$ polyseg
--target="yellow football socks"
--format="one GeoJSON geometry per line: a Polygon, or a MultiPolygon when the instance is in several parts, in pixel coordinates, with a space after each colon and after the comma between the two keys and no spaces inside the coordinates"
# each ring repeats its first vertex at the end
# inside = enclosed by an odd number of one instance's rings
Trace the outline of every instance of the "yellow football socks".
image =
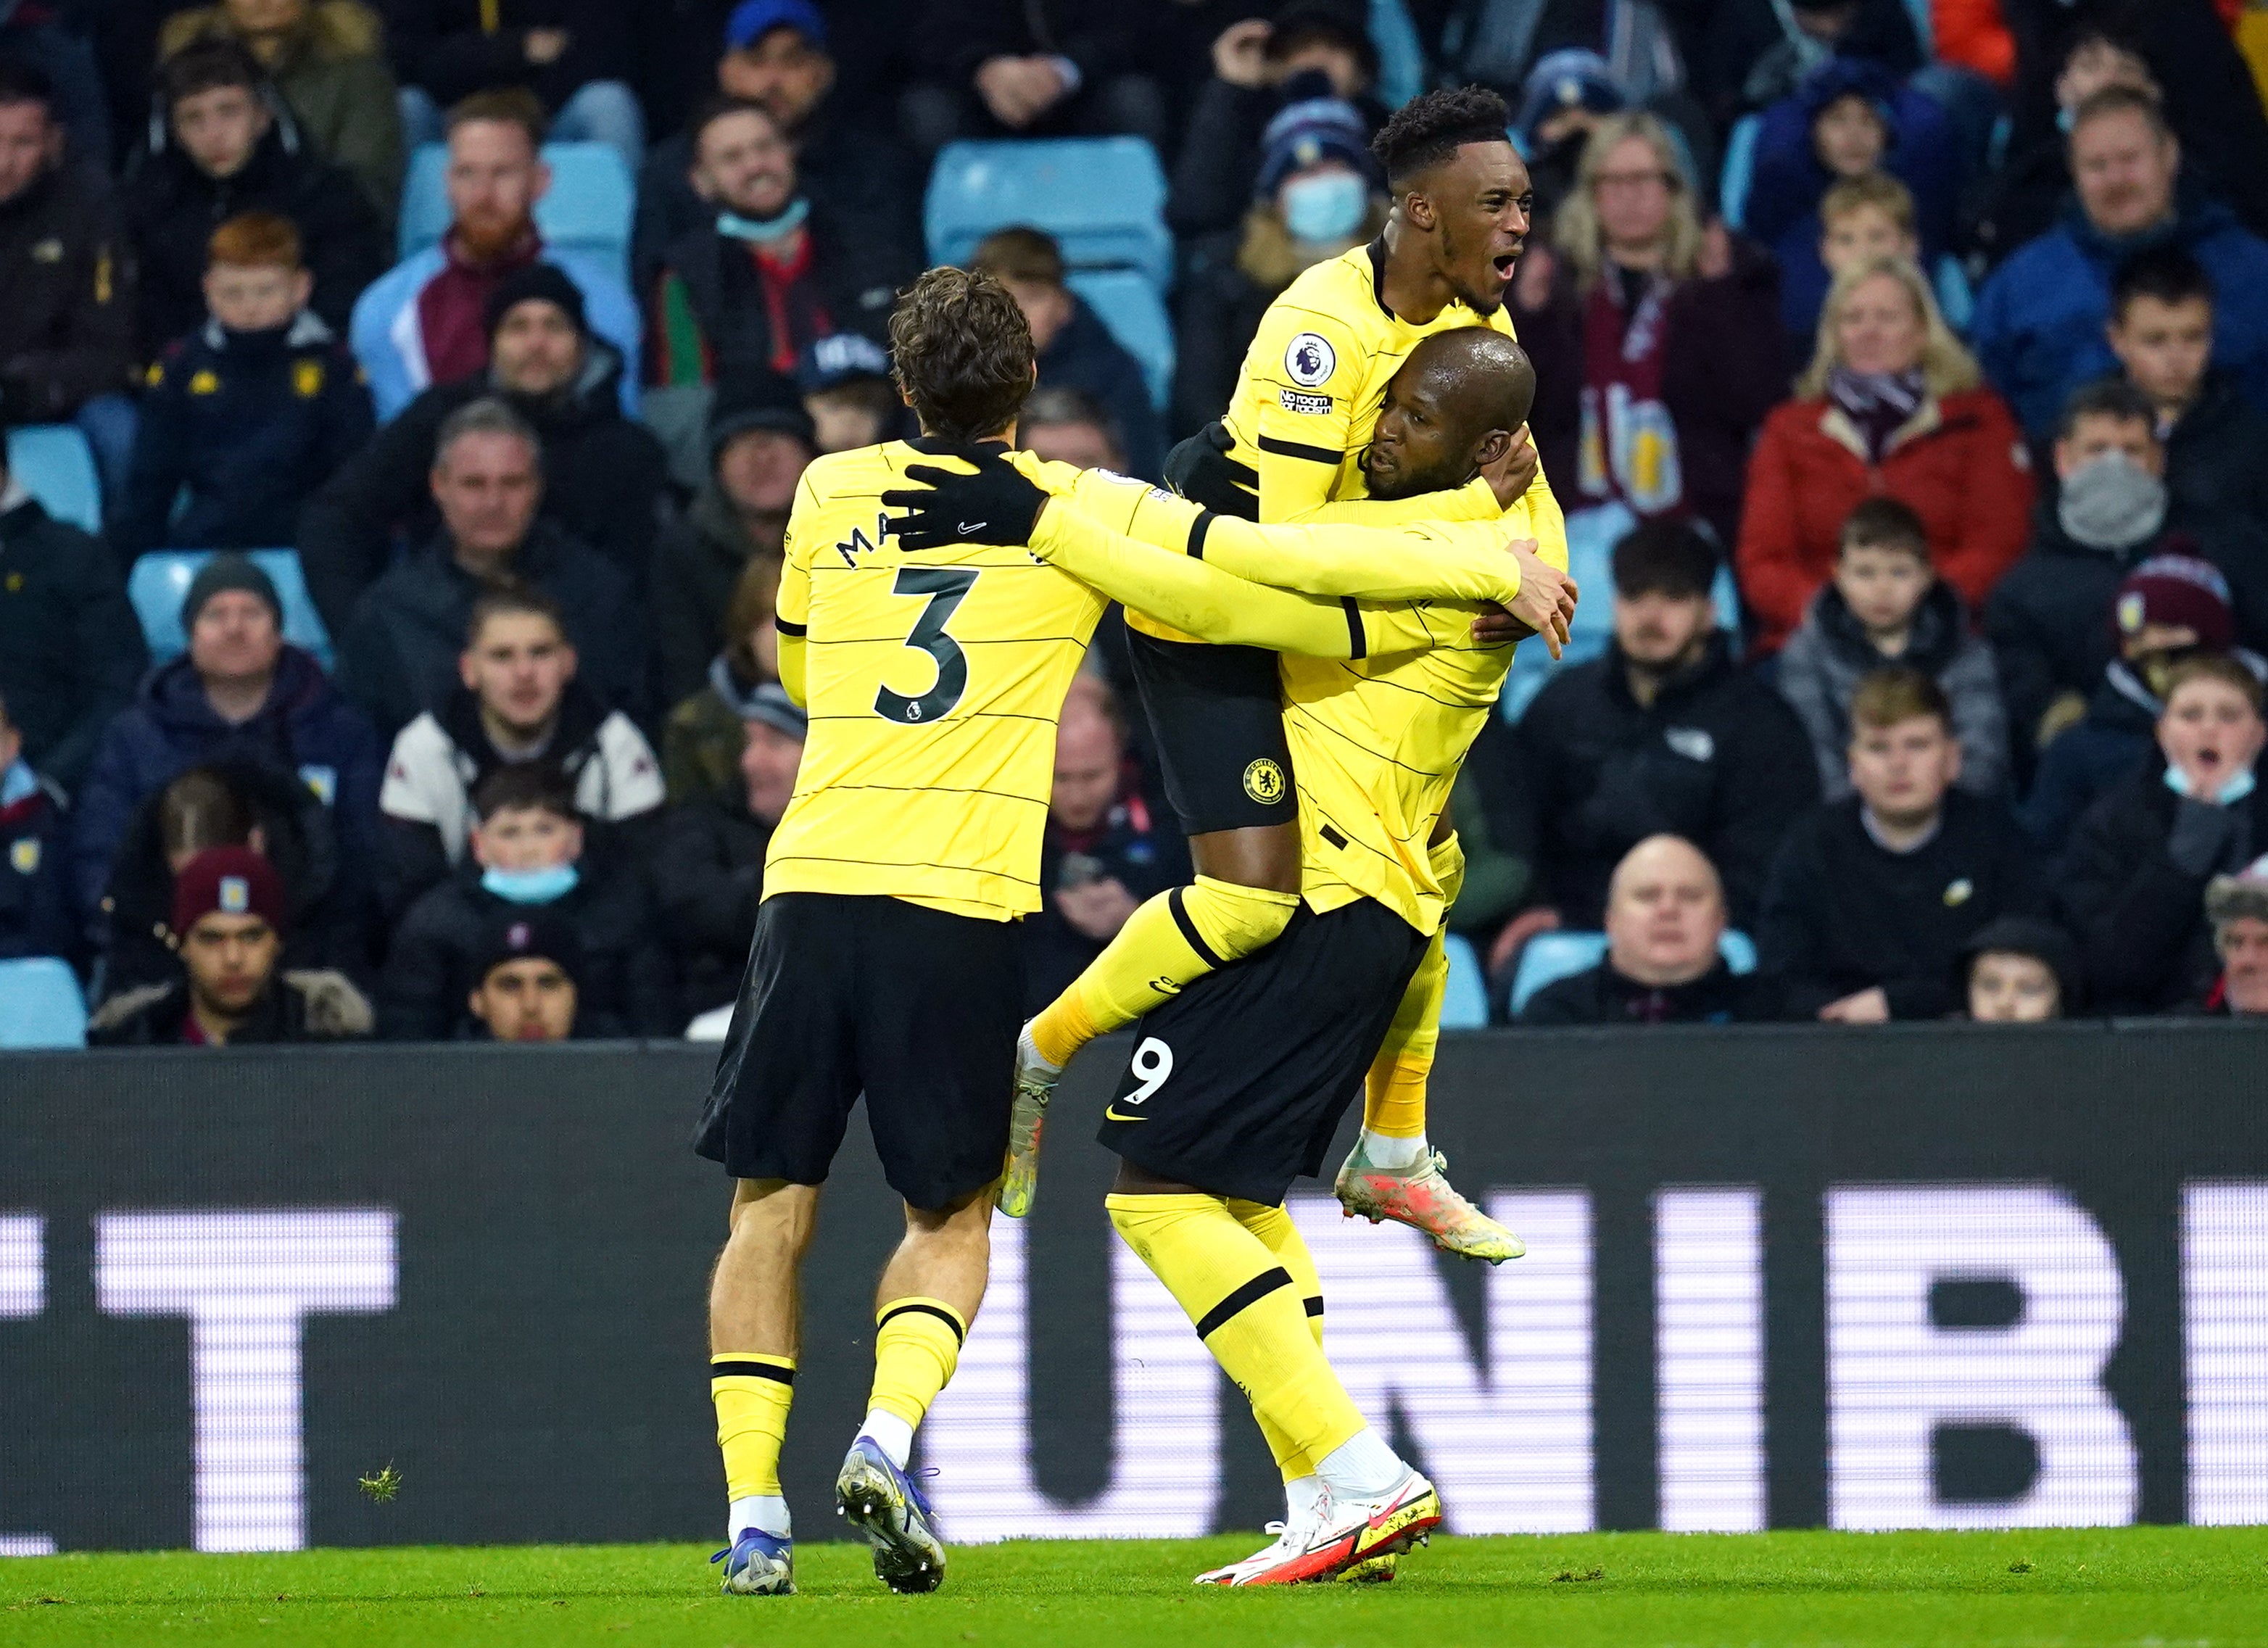
{"type": "MultiPolygon", "coordinates": [[[[1323,1302],[1320,1277],[1311,1254],[1289,1213],[1283,1208],[1232,1198],[1225,1203],[1238,1223],[1266,1246],[1290,1276],[1305,1311],[1311,1334],[1320,1347],[1323,1334],[1323,1302]]],[[[1260,1427],[1285,1482],[1294,1482],[1314,1474],[1315,1460],[1296,1447],[1270,1422],[1263,1418],[1260,1427]]]]}
{"type": "Polygon", "coordinates": [[[930,1297],[907,1297],[890,1301],[878,1308],[874,1374],[869,1409],[896,1416],[911,1430],[918,1426],[932,1402],[952,1377],[968,1328],[967,1321],[954,1307],[930,1297]]]}
{"type": "MultiPolygon", "coordinates": [[[[1438,1046],[1440,1020],[1447,975],[1444,928],[1435,933],[1400,1003],[1394,1021],[1367,1077],[1363,1126],[1366,1131],[1389,1138],[1420,1139],[1425,1133],[1426,1087],[1438,1046]]],[[[1447,904],[1453,904],[1464,879],[1464,858],[1456,835],[1428,848],[1432,872],[1447,904]]]]}
{"type": "Polygon", "coordinates": [[[1132,1196],[1113,1194],[1106,1203],[1114,1226],[1180,1303],[1219,1365],[1246,1394],[1287,1472],[1322,1459],[1366,1428],[1362,1416],[1329,1364],[1311,1325],[1301,1289],[1282,1256],[1241,1221],[1223,1198],[1202,1194],[1132,1196]]]}
{"type": "Polygon", "coordinates": [[[1078,980],[1035,1018],[1029,1027],[1034,1047],[1047,1063],[1061,1068],[1090,1040],[1132,1022],[1163,1004],[1195,980],[1273,941],[1287,925],[1298,906],[1298,894],[1262,890],[1200,875],[1191,886],[1174,888],[1145,902],[1078,980]]]}
{"type": "Polygon", "coordinates": [[[778,1462],[792,1394],[795,1364],[792,1358],[761,1354],[733,1352],[711,1355],[711,1389],[730,1497],[736,1502],[754,1497],[779,1496],[778,1462]]]}

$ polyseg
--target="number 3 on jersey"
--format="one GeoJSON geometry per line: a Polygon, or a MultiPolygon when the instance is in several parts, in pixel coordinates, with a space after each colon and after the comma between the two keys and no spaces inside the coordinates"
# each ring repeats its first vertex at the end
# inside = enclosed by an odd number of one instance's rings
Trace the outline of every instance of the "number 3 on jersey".
{"type": "Polygon", "coordinates": [[[924,596],[929,599],[904,643],[909,648],[924,652],[933,660],[937,671],[935,684],[920,696],[909,698],[884,686],[878,689],[873,707],[877,715],[901,725],[917,725],[947,716],[963,696],[968,686],[968,660],[963,649],[944,629],[977,580],[979,572],[964,569],[902,566],[896,572],[892,593],[902,596],[924,596]]]}

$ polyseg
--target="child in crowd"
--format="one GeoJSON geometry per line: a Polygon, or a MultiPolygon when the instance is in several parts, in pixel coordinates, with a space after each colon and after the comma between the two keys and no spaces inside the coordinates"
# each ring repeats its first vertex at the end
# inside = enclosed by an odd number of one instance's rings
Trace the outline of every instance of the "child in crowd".
{"type": "MultiPolygon", "coordinates": [[[[1819,257],[1831,281],[1849,269],[1885,256],[1918,263],[1919,253],[1911,193],[1902,181],[1884,173],[1870,173],[1838,180],[1823,196],[1820,210],[1819,257]]],[[[1809,353],[1816,324],[1816,311],[1802,331],[1803,353],[1809,353]]]]}
{"type": "Polygon", "coordinates": [[[1978,795],[1994,795],[2005,786],[2008,767],[2007,733],[1994,663],[1989,645],[1970,632],[1960,595],[1931,568],[1925,525],[1909,504],[1879,496],[1859,504],[1844,524],[1834,578],[1815,596],[1806,617],[1781,654],[1777,684],[1806,726],[1816,756],[1825,799],[1837,801],[1852,793],[1846,754],[1851,738],[1850,703],[1860,680],[1886,665],[1903,663],[1935,679],[1952,705],[1952,727],[1962,748],[1959,787],[1978,795]]]}
{"type": "Polygon", "coordinates": [[[204,288],[210,317],[200,330],[171,344],[148,373],[129,485],[110,527],[113,544],[125,559],[159,547],[246,548],[293,544],[301,503],[373,431],[372,402],[352,355],[307,305],[313,284],[292,222],[274,213],[249,212],[225,220],[211,236],[204,288]]]}
{"type": "Polygon", "coordinates": [[[2176,246],[2141,254],[2123,264],[2114,280],[2107,338],[2125,378],[2157,411],[2157,435],[2165,449],[2165,481],[2174,511],[2199,516],[2236,514],[2268,527],[2268,417],[2252,406],[2235,373],[2212,364],[2215,297],[2210,277],[2192,255],[2176,246]]]}
{"type": "Polygon", "coordinates": [[[2078,949],[2072,938],[2052,921],[2036,916],[2007,916],[1990,923],[1972,938],[1962,954],[1963,990],[1969,1019],[1979,1022],[2038,1022],[2073,1015],[2081,1004],[2082,983],[2078,949]]]}
{"type": "Polygon", "coordinates": [[[817,452],[825,454],[880,444],[898,436],[905,410],[890,374],[889,357],[880,346],[860,333],[844,332],[814,342],[797,365],[796,379],[814,430],[817,452]]]}
{"type": "Polygon", "coordinates": [[[0,960],[37,956],[73,957],[79,947],[71,913],[65,852],[62,849],[64,820],[58,796],[22,757],[22,737],[8,717],[5,701],[0,701],[0,960]]]}

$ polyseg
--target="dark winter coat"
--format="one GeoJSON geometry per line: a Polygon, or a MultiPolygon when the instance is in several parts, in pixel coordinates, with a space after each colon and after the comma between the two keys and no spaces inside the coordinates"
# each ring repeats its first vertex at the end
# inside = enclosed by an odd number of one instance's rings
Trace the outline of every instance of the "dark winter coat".
{"type": "Polygon", "coordinates": [[[387,19],[389,52],[402,81],[423,87],[444,108],[476,92],[500,86],[526,85],[554,112],[586,82],[626,78],[637,58],[632,9],[615,0],[379,0],[387,19]],[[565,29],[571,38],[566,50],[549,65],[535,65],[526,56],[526,34],[538,27],[565,29]]]}
{"type": "MultiPolygon", "coordinates": [[[[301,777],[264,760],[211,762],[247,800],[261,834],[263,855],[276,872],[285,896],[284,967],[337,970],[365,984],[382,945],[370,891],[369,866],[350,862],[329,807],[301,777]]],[[[104,986],[110,994],[173,979],[179,969],[170,942],[174,879],[158,822],[162,791],[152,794],[133,817],[117,849],[107,888],[86,924],[105,960],[104,986]]]]}
{"type": "MultiPolygon", "coordinates": [[[[423,710],[440,709],[461,685],[459,665],[472,607],[483,585],[460,564],[445,533],[438,533],[423,548],[399,563],[364,592],[345,632],[339,661],[342,688],[369,712],[388,739],[423,710]]],[[[541,518],[510,563],[511,573],[559,602],[578,658],[578,677],[603,703],[635,716],[644,709],[648,660],[644,624],[630,583],[607,557],[541,518]]]]}
{"type": "Polygon", "coordinates": [[[1776,980],[1765,975],[1734,975],[1720,957],[1709,973],[1682,985],[1648,986],[1625,977],[1608,961],[1543,987],[1527,1001],[1517,1021],[1523,1026],[1629,1025],[1647,1026],[1668,1023],[1721,1024],[1770,1021],[1780,1017],[1780,991],[1776,980]]]}
{"type": "Polygon", "coordinates": [[[132,383],[135,350],[134,266],[129,244],[120,225],[107,180],[70,166],[43,174],[15,199],[0,203],[0,414],[11,423],[66,420],[94,396],[127,391],[132,383]]]}
{"type": "Polygon", "coordinates": [[[1960,787],[1978,795],[1995,795],[2008,787],[2009,757],[2007,719],[1991,647],[1973,634],[1958,592],[1942,580],[1932,585],[1913,618],[1905,650],[1894,658],[1878,652],[1833,583],[1822,587],[1801,624],[1781,653],[1775,683],[1802,720],[1819,764],[1822,797],[1832,802],[1851,794],[1847,753],[1851,739],[1850,703],[1859,681],[1872,671],[1893,665],[1911,666],[1930,674],[1945,692],[1953,708],[1953,729],[1963,748],[1960,787]]]}
{"type": "MultiPolygon", "coordinates": [[[[661,385],[745,379],[778,369],[770,313],[750,244],[717,230],[712,217],[697,224],[663,250],[664,275],[676,275],[698,335],[696,349],[688,349],[673,320],[667,287],[655,297],[654,338],[647,360],[650,381],[661,385]]],[[[852,331],[883,343],[896,292],[918,273],[920,266],[890,220],[849,216],[814,199],[804,225],[811,247],[812,273],[830,333],[852,331]]]]}
{"type": "Polygon", "coordinates": [[[2123,660],[2113,659],[2091,697],[2084,717],[2064,731],[2040,754],[2031,787],[2019,812],[2020,821],[2035,842],[2051,853],[2062,853],[2073,827],[2095,802],[2152,761],[2156,753],[2154,730],[2163,705],[2123,660]]]}
{"type": "MultiPolygon", "coordinates": [[[[1739,530],[1745,468],[1752,439],[1768,412],[1786,396],[1791,372],[1778,318],[1778,276],[1769,254],[1750,240],[1734,237],[1733,269],[1721,278],[1681,282],[1668,301],[1660,395],[1675,427],[1687,511],[1708,525],[1723,545],[1731,546],[1739,530]]],[[[1542,310],[1513,309],[1521,342],[1536,367],[1537,394],[1528,423],[1543,467],[1565,507],[1580,508],[1581,397],[1587,377],[1582,301],[1572,267],[1563,258],[1557,261],[1550,298],[1542,310]]]]}
{"type": "Polygon", "coordinates": [[[109,529],[113,544],[128,558],[157,548],[261,548],[291,545],[303,502],[369,439],[375,423],[371,401],[354,358],[320,318],[305,312],[291,326],[261,333],[228,332],[215,320],[173,344],[151,370],[149,389],[143,401],[129,486],[109,529]],[[175,517],[176,501],[185,487],[189,496],[175,517]]]}
{"type": "Polygon", "coordinates": [[[1066,863],[1075,851],[1088,861],[1089,879],[1117,879],[1138,902],[1189,880],[1192,872],[1186,842],[1169,815],[1152,806],[1130,785],[1097,829],[1075,842],[1050,819],[1043,838],[1040,881],[1045,903],[1022,922],[1027,1011],[1036,1012],[1068,987],[1106,947],[1072,927],[1056,907],[1052,894],[1064,884],[1066,863]]]}
{"type": "MultiPolygon", "coordinates": [[[[1799,57],[1791,41],[1786,8],[1768,0],[1725,0],[1713,6],[1672,0],[1675,10],[1694,14],[1694,25],[1684,31],[1693,92],[1720,126],[1728,126],[1738,115],[1788,94],[1797,83],[1799,57]]],[[[1856,16],[1838,43],[1839,54],[1879,63],[1901,80],[1921,66],[1926,56],[1905,0],[1859,0],[1856,16]]]]}
{"type": "Polygon", "coordinates": [[[84,909],[94,909],[107,890],[128,827],[145,802],[192,766],[253,762],[296,776],[328,801],[338,835],[344,874],[366,897],[370,862],[377,843],[377,798],[384,751],[367,717],[336,690],[310,655],[287,644],[283,650],[268,699],[248,721],[231,725],[212,710],[190,658],[184,655],[151,673],[134,703],[107,727],[75,808],[74,879],[84,909]]]}
{"type": "Polygon", "coordinates": [[[70,793],[79,790],[106,725],[129,703],[149,660],[140,626],[125,595],[123,578],[101,541],[51,517],[29,498],[0,514],[0,692],[10,720],[23,735],[25,758],[70,793]]]}
{"type": "Polygon", "coordinates": [[[1137,11],[1090,0],[928,0],[914,10],[914,43],[923,78],[951,86],[968,83],[982,63],[996,56],[1060,55],[1074,63],[1088,85],[1121,70],[1135,53],[1137,11]]]}
{"type": "Polygon", "coordinates": [[[747,961],[762,887],[765,856],[775,827],[751,815],[745,806],[705,799],[671,808],[663,819],[648,864],[662,931],[674,958],[682,990],[683,1020],[733,1000],[747,961]]]}
{"type": "Polygon", "coordinates": [[[1883,989],[1894,1019],[1942,1018],[1960,1005],[1953,988],[1957,960],[1972,933],[2000,916],[2048,913],[2034,850],[2002,803],[1948,791],[1937,835],[1902,855],[1889,851],[1872,839],[1857,798],[1816,809],[1793,828],[1774,862],[1756,933],[1761,969],[1781,979],[1788,1016],[1807,1020],[1832,1002],[1876,986],[1883,989]]]}
{"type": "Polygon", "coordinates": [[[2225,205],[2183,192],[2176,220],[2161,230],[2114,240],[2095,232],[2074,198],[2056,227],[2012,254],[1980,291],[1971,328],[1973,348],[1989,379],[2009,402],[2029,436],[2043,441],[2050,436],[2072,392],[2117,365],[2104,335],[2113,276],[2120,263],[2139,252],[2168,246],[2185,249],[2205,269],[2216,292],[2213,359],[2234,375],[2252,403],[2268,408],[2268,244],[2241,226],[2225,205]]]}
{"type": "MultiPolygon", "coordinates": [[[[891,269],[920,269],[925,261],[918,219],[917,180],[920,173],[891,127],[834,118],[833,109],[844,95],[841,83],[792,136],[799,191],[823,217],[852,226],[855,246],[891,269]]],[[[634,291],[649,296],[671,247],[715,222],[718,206],[697,194],[688,178],[695,159],[692,134],[681,131],[650,146],[639,175],[632,250],[634,291]]]]}
{"type": "Polygon", "coordinates": [[[67,823],[60,796],[44,783],[13,802],[0,806],[0,960],[43,956],[75,960],[81,951],[73,915],[68,871],[67,823]]]}
{"type": "MultiPolygon", "coordinates": [[[[358,1039],[371,1035],[373,1020],[370,1003],[349,979],[335,971],[284,971],[255,1004],[251,1015],[230,1035],[228,1046],[358,1039]]],[[[167,982],[145,985],[109,998],[89,1018],[88,1040],[92,1046],[144,1047],[180,1045],[191,1006],[187,980],[178,976],[167,982]]]]}
{"type": "Polygon", "coordinates": [[[621,415],[617,390],[622,363],[612,346],[593,338],[584,372],[571,388],[543,400],[500,393],[488,376],[431,387],[419,394],[309,498],[298,521],[297,540],[311,595],[334,637],[345,633],[362,593],[388,568],[395,539],[422,545],[439,528],[429,481],[438,430],[451,413],[482,396],[498,395],[530,423],[541,442],[544,486],[541,513],[603,555],[636,588],[642,587],[656,534],[666,480],[666,459],[651,430],[621,415]]]}
{"type": "Polygon", "coordinates": [[[723,628],[733,590],[749,560],[760,548],[711,476],[684,516],[662,530],[656,542],[649,585],[662,702],[674,704],[699,691],[707,681],[711,664],[725,641],[723,628]]]}
{"type": "MultiPolygon", "coordinates": [[[[585,857],[578,886],[548,908],[575,928],[583,954],[578,977],[577,1034],[583,1037],[674,1036],[684,1029],[668,954],[659,943],[657,916],[644,881],[632,867],[609,868],[585,857]]],[[[485,932],[504,912],[530,908],[498,897],[481,886],[481,868],[468,860],[451,879],[427,892],[412,906],[396,932],[379,985],[380,1033],[392,1041],[442,1041],[480,1034],[467,1001],[480,981],[475,971],[485,932]]]]}
{"type": "Polygon", "coordinates": [[[1984,608],[1984,627],[1999,665],[2008,712],[2012,747],[2021,770],[2035,744],[2042,716],[2065,693],[2092,694],[2114,655],[2111,611],[2118,586],[2139,562],[2163,553],[2198,554],[2218,565],[2229,582],[2241,640],[2256,651],[2268,646],[2268,534],[2237,516],[2204,517],[2170,511],[2167,529],[2123,551],[2094,550],[2080,544],[2062,530],[2051,497],[2036,511],[2032,545],[1994,589],[1984,608]]]}
{"type": "Polygon", "coordinates": [[[2268,528],[2268,416],[2247,400],[2235,375],[2217,366],[2209,371],[2196,400],[2180,416],[2165,441],[2166,481],[2173,509],[2198,517],[2241,516],[2264,532],[2268,528]]]}
{"type": "Polygon", "coordinates": [[[1651,707],[1641,708],[1631,694],[1620,650],[1556,673],[1522,715],[1508,753],[1512,799],[1502,844],[1534,866],[1536,901],[1553,907],[1571,928],[1599,928],[1613,869],[1631,847],[1650,835],[1667,832],[1688,838],[1711,859],[1723,881],[1731,923],[1744,928],[1753,922],[1772,855],[1789,824],[1818,799],[1818,773],[1802,725],[1783,699],[1733,664],[1727,637],[1719,633],[1699,661],[1662,684],[1651,707]]]}
{"type": "Polygon", "coordinates": [[[2213,875],[2232,873],[2268,850],[2268,787],[2224,808],[2184,799],[2165,786],[2162,759],[2150,761],[2091,807],[2076,826],[2056,873],[2055,887],[2067,923],[2080,938],[2091,999],[2108,1012],[2172,1011],[2205,995],[2220,971],[2203,902],[2213,875]],[[2184,812],[2194,815],[2188,822],[2206,826],[2210,857],[2203,864],[2177,863],[2169,847],[2184,812]]]}
{"type": "Polygon", "coordinates": [[[1116,425],[1129,472],[1152,483],[1162,480],[1165,447],[1161,421],[1152,404],[1140,364],[1120,344],[1100,317],[1081,299],[1073,295],[1071,316],[1038,357],[1037,388],[1071,388],[1099,401],[1116,425]]]}
{"type": "Polygon", "coordinates": [[[202,172],[174,141],[144,157],[123,188],[122,204],[139,262],[139,343],[144,358],[153,358],[169,343],[199,329],[208,315],[202,283],[212,234],[225,220],[249,210],[276,213],[291,219],[300,233],[304,267],[314,278],[310,306],[333,330],[343,334],[356,298],[390,265],[391,235],[349,173],[304,151],[297,129],[285,121],[275,124],[236,174],[217,180],[202,172]]]}

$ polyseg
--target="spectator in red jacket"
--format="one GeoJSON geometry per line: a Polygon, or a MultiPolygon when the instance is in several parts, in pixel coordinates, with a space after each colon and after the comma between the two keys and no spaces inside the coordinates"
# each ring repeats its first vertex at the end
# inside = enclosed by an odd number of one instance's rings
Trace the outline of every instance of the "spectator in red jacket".
{"type": "Polygon", "coordinates": [[[1765,422],[1751,460],[1735,567],[1744,600],[1757,619],[1756,652],[1777,652],[1834,568],[1841,525],[1864,497],[1885,493],[1911,505],[1926,525],[1933,565],[1974,610],[2024,548],[2033,497],[2033,478],[2019,430],[2004,403],[1983,385],[1977,364],[1947,328],[1919,270],[1904,260],[1883,258],[1856,266],[1837,278],[1823,309],[1813,364],[1797,386],[1800,398],[1776,409],[1765,422]]]}
{"type": "Polygon", "coordinates": [[[1705,523],[1720,543],[1730,543],[1741,512],[1741,467],[1757,423],[1785,394],[1788,367],[1780,335],[1778,276],[1768,253],[1713,222],[1705,227],[1678,146],[1658,117],[1638,112],[1601,121],[1586,147],[1573,191],[1557,213],[1550,249],[1531,239],[1509,298],[1540,386],[1529,423],[1543,465],[1569,509],[1619,501],[1641,519],[1691,517],[1705,523]]]}

